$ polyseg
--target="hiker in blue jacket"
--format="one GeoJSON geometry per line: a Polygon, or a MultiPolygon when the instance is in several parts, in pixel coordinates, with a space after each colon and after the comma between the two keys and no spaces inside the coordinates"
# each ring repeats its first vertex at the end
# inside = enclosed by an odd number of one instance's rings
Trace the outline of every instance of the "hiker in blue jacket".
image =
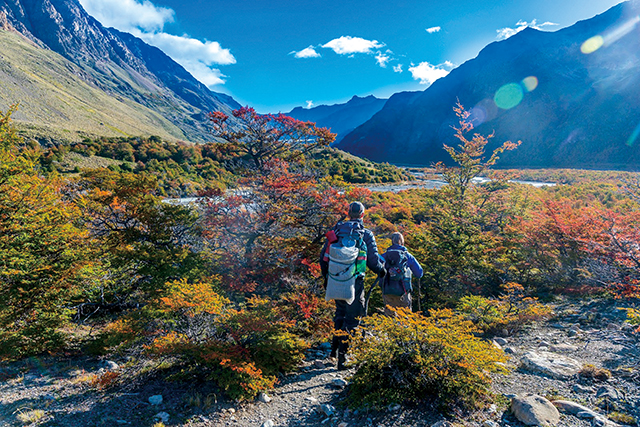
{"type": "MultiPolygon", "coordinates": [[[[352,202],[349,206],[348,212],[349,220],[338,222],[333,229],[337,235],[344,230],[348,235],[350,230],[354,230],[360,234],[366,246],[366,266],[382,278],[386,273],[383,262],[379,257],[376,241],[372,232],[364,227],[363,220],[365,209],[363,204],[359,202],[352,202]]],[[[350,305],[345,301],[335,300],[336,308],[334,319],[334,330],[350,333],[359,325],[360,318],[365,316],[364,272],[355,279],[355,299],[350,305]]],[[[348,349],[348,343],[344,334],[335,334],[332,341],[331,357],[338,357],[338,369],[343,371],[346,353],[348,349]]],[[[326,255],[329,242],[327,239],[322,249],[320,257],[320,263],[321,271],[326,283],[329,265],[329,261],[326,255]]]]}
{"type": "Polygon", "coordinates": [[[404,238],[401,233],[396,232],[391,235],[391,240],[392,244],[381,257],[388,273],[381,283],[383,297],[383,301],[385,305],[385,315],[391,315],[392,313],[388,307],[392,307],[397,308],[402,307],[411,309],[412,305],[411,290],[411,279],[412,275],[418,278],[423,277],[423,269],[413,255],[410,254],[404,245],[404,238]],[[394,273],[396,270],[405,277],[394,281],[394,273]],[[398,265],[395,269],[393,264],[398,265]]]}

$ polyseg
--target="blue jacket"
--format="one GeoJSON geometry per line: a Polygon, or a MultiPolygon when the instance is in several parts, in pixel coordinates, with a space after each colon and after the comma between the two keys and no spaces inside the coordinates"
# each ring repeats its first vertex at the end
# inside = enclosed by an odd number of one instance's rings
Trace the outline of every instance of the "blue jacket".
{"type": "MultiPolygon", "coordinates": [[[[398,250],[405,251],[407,256],[407,265],[415,277],[420,278],[423,276],[423,269],[413,255],[411,255],[405,247],[400,245],[392,244],[386,251],[392,250],[398,250]]],[[[384,264],[384,257],[386,253],[379,256],[383,259],[382,260],[384,264]]]]}

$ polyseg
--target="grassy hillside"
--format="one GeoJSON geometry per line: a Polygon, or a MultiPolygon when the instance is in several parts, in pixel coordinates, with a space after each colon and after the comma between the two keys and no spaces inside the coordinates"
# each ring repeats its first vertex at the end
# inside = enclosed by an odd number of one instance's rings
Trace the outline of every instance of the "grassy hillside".
{"type": "MultiPolygon", "coordinates": [[[[184,139],[184,133],[166,119],[142,105],[120,96],[112,96],[86,82],[101,79],[98,75],[89,75],[90,70],[83,70],[56,53],[38,47],[18,33],[0,30],[0,43],[2,50],[0,57],[0,110],[6,111],[11,104],[19,103],[19,109],[12,117],[23,136],[40,140],[79,141],[86,137],[109,136],[157,135],[170,140],[184,139]]],[[[148,96],[154,95],[149,91],[148,96]]]]}

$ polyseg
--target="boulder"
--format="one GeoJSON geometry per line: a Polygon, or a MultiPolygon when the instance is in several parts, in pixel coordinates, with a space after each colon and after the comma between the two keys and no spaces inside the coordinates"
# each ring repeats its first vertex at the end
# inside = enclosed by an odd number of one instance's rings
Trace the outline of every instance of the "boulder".
{"type": "Polygon", "coordinates": [[[530,351],[523,356],[521,361],[523,368],[558,379],[567,379],[577,374],[583,366],[577,361],[568,357],[547,351],[540,351],[536,352],[530,351]]]}
{"type": "Polygon", "coordinates": [[[514,415],[518,420],[526,425],[547,427],[556,426],[559,422],[560,418],[559,413],[555,406],[547,399],[538,395],[528,394],[521,397],[517,397],[512,400],[511,409],[514,415]]]}
{"type": "MultiPolygon", "coordinates": [[[[574,402],[562,400],[556,400],[551,403],[561,411],[572,415],[576,415],[576,417],[578,413],[591,413],[595,417],[601,416],[587,407],[574,402]]],[[[583,417],[586,414],[582,414],[583,417]]]]}

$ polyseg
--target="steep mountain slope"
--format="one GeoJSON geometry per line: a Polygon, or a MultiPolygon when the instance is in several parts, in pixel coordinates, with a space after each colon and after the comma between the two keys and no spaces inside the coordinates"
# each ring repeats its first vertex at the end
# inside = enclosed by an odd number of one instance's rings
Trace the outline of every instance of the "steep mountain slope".
{"type": "Polygon", "coordinates": [[[336,143],[340,141],[344,136],[360,125],[368,120],[384,106],[386,99],[380,99],[371,95],[366,97],[353,96],[346,104],[322,105],[307,109],[298,106],[286,114],[299,120],[315,122],[317,126],[330,128],[333,132],[337,134],[336,143]]]}
{"type": "Polygon", "coordinates": [[[634,130],[640,123],[640,31],[638,27],[640,3],[635,1],[620,4],[600,15],[553,33],[527,29],[506,40],[490,44],[474,59],[463,64],[418,95],[397,94],[390,98],[385,107],[370,120],[345,137],[337,147],[377,161],[413,164],[426,164],[449,159],[441,144],[455,144],[452,127],[457,121],[452,109],[458,99],[470,111],[478,132],[488,134],[495,131],[492,148],[505,140],[523,140],[521,147],[504,155],[499,165],[505,167],[559,167],[638,168],[640,159],[639,141],[633,141],[634,130]],[[603,40],[604,45],[590,54],[580,52],[584,41],[601,34],[603,39],[594,39],[596,48],[603,40]]]}
{"type": "MultiPolygon", "coordinates": [[[[25,115],[32,108],[24,104],[36,102],[41,98],[55,100],[59,95],[51,93],[49,86],[39,87],[40,79],[51,80],[50,70],[45,65],[48,59],[60,64],[64,63],[50,55],[52,50],[69,61],[52,75],[60,75],[62,81],[79,79],[92,88],[112,98],[105,106],[104,101],[94,102],[82,97],[83,102],[89,104],[89,108],[110,114],[105,108],[116,102],[125,104],[134,109],[142,108],[147,116],[152,111],[157,120],[168,122],[159,126],[175,137],[198,141],[210,139],[206,126],[205,113],[214,110],[222,110],[227,112],[240,106],[230,97],[212,92],[161,51],[128,34],[106,28],[86,13],[76,0],[0,0],[0,25],[5,33],[18,33],[31,42],[32,49],[28,56],[34,58],[33,64],[43,63],[33,71],[22,69],[31,78],[28,85],[38,88],[39,94],[25,99],[9,96],[0,99],[3,108],[12,103],[22,102],[24,114],[18,118],[37,126],[41,121],[41,117],[25,115]],[[64,76],[64,68],[68,69],[69,75],[64,76]]],[[[97,127],[101,121],[91,120],[90,124],[78,123],[70,118],[60,117],[57,126],[72,133],[97,127]]],[[[19,59],[6,57],[1,64],[6,72],[12,73],[11,64],[19,63],[19,59]]],[[[57,89],[65,92],[68,97],[76,98],[74,81],[69,92],[67,87],[57,89]]],[[[56,105],[54,109],[64,109],[62,105],[56,105]]]]}

